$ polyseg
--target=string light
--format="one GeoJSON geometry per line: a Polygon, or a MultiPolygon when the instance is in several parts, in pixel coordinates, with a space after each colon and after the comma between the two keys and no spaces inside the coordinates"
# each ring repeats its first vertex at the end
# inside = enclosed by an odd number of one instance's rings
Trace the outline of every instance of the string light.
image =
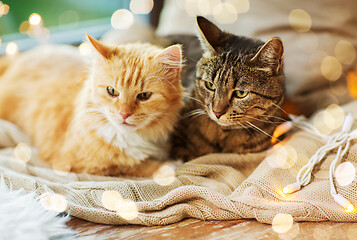
{"type": "MultiPolygon", "coordinates": [[[[341,132],[337,133],[332,136],[328,137],[324,136],[317,132],[315,128],[308,123],[304,123],[300,122],[301,128],[306,130],[315,133],[324,139],[327,140],[327,144],[319,149],[310,159],[308,163],[301,168],[298,173],[296,178],[297,182],[288,185],[283,188],[283,192],[286,194],[290,194],[300,190],[302,186],[306,186],[310,182],[313,169],[315,165],[319,162],[325,157],[326,153],[338,147],[338,149],[335,157],[332,161],[330,165],[329,173],[330,191],[333,198],[335,202],[342,206],[347,213],[353,213],[356,211],[354,205],[348,200],[340,194],[337,191],[334,184],[333,178],[337,161],[343,157],[347,152],[350,145],[350,141],[357,138],[357,129],[351,132],[351,130],[354,120],[353,116],[350,113],[346,115],[345,120],[342,126],[341,132]]],[[[289,117],[294,121],[294,115],[289,117]]]]}

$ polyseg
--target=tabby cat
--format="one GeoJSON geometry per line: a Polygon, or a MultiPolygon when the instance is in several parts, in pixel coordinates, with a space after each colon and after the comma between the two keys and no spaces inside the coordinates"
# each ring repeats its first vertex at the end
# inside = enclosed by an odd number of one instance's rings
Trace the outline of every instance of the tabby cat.
{"type": "Polygon", "coordinates": [[[108,46],[88,36],[90,41],[96,50],[93,65],[88,64],[85,58],[81,56],[76,48],[68,46],[46,47],[36,48],[20,55],[14,59],[0,77],[0,117],[16,124],[32,138],[41,158],[50,163],[58,170],[110,175],[121,174],[143,176],[149,175],[161,164],[155,160],[165,159],[166,142],[183,106],[182,97],[183,91],[180,81],[181,57],[181,46],[174,45],[164,49],[148,44],[134,43],[115,46],[108,46]]]}
{"type": "MultiPolygon", "coordinates": [[[[171,138],[171,157],[189,160],[210,153],[241,153],[258,152],[268,148],[271,144],[271,138],[277,122],[281,119],[281,107],[285,94],[285,83],[283,69],[283,45],[281,40],[275,37],[264,43],[259,40],[235,35],[221,30],[215,25],[203,17],[197,17],[197,24],[200,31],[199,38],[204,53],[197,64],[195,85],[191,97],[186,104],[182,112],[182,116],[171,138]]],[[[184,52],[190,51],[186,46],[184,45],[184,52]]]]}

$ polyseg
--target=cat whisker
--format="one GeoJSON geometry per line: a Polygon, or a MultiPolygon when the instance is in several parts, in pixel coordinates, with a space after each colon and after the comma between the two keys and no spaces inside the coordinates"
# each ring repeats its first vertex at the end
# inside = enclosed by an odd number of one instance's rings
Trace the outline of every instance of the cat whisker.
{"type": "Polygon", "coordinates": [[[255,129],[259,132],[260,132],[266,135],[267,136],[271,137],[269,138],[274,138],[276,141],[281,142],[280,140],[269,134],[260,128],[253,124],[248,121],[246,121],[246,123],[255,129]]]}
{"type": "Polygon", "coordinates": [[[280,124],[283,122],[274,122],[268,119],[265,120],[254,117],[247,115],[245,115],[245,117],[258,121],[268,123],[276,124],[280,124]]]}
{"type": "Polygon", "coordinates": [[[194,110],[186,114],[183,118],[184,119],[191,117],[196,117],[208,114],[206,113],[207,112],[201,109],[197,109],[195,110],[194,110]]]}

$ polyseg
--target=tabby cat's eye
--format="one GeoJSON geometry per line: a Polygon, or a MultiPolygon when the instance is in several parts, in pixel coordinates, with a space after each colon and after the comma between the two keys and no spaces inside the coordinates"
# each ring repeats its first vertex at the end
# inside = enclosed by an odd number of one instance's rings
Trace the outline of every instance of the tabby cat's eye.
{"type": "Polygon", "coordinates": [[[139,94],[138,93],[137,97],[139,100],[144,101],[148,100],[151,96],[152,94],[152,92],[143,92],[139,94]]]}
{"type": "Polygon", "coordinates": [[[107,90],[108,94],[112,97],[118,97],[120,95],[119,91],[118,91],[115,89],[109,86],[108,85],[107,90]]]}
{"type": "Polygon", "coordinates": [[[238,98],[243,98],[247,96],[248,95],[248,91],[239,90],[235,90],[233,93],[233,97],[238,98]]]}
{"type": "Polygon", "coordinates": [[[205,81],[205,84],[206,88],[212,91],[215,91],[216,87],[215,89],[215,85],[211,82],[207,81],[205,81]]]}

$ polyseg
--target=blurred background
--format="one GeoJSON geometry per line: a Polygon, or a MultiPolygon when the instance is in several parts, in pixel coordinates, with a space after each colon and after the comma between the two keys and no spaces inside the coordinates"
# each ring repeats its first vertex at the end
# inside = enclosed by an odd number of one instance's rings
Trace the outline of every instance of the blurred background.
{"type": "Polygon", "coordinates": [[[70,44],[78,45],[80,53],[87,54],[91,47],[85,41],[85,32],[98,39],[102,38],[105,43],[117,43],[133,40],[147,41],[154,36],[165,37],[175,34],[197,34],[195,19],[197,15],[204,16],[216,24],[222,29],[238,35],[253,37],[266,41],[272,37],[279,36],[284,42],[284,56],[287,98],[294,100],[294,108],[289,111],[299,114],[311,115],[317,109],[348,103],[353,95],[357,99],[357,0],[351,0],[268,0],[121,0],[15,0],[0,0],[0,55],[13,55],[42,43],[70,44]]]}

